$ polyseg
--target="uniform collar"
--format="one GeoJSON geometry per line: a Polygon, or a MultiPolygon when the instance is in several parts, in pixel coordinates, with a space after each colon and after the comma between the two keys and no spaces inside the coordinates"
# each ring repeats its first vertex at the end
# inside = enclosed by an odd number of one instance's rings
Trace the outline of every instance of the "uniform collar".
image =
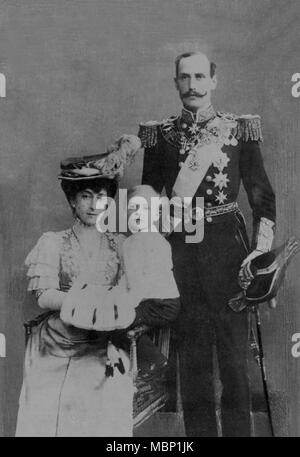
{"type": "Polygon", "coordinates": [[[190,124],[206,122],[207,121],[214,117],[215,117],[216,113],[212,105],[210,105],[210,106],[200,111],[200,110],[195,113],[192,112],[185,108],[182,109],[181,117],[181,121],[190,124]]]}

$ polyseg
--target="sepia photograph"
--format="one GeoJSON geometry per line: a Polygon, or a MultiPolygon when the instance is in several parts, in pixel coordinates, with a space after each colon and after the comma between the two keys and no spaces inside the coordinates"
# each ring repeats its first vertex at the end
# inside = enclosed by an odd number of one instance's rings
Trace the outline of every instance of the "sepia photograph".
{"type": "Polygon", "coordinates": [[[177,451],[182,453],[197,452],[198,437],[300,437],[300,254],[299,180],[300,106],[300,0],[257,0],[0,0],[0,383],[0,437],[105,437],[107,452],[177,451]]]}

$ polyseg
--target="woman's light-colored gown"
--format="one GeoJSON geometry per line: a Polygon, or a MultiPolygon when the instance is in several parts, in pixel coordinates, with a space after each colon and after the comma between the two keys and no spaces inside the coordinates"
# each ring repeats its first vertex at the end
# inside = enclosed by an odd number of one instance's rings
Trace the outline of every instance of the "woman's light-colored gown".
{"type": "MultiPolygon", "coordinates": [[[[133,386],[129,371],[129,356],[120,348],[126,372],[122,375],[116,368],[113,377],[105,377],[105,371],[107,340],[108,336],[103,332],[95,332],[76,328],[63,323],[60,318],[58,311],[49,316],[32,330],[26,349],[23,384],[20,399],[16,436],[69,436],[80,437],[85,436],[108,437],[132,436],[133,422],[132,412],[133,386]]],[[[73,231],[69,229],[61,232],[47,232],[39,240],[26,259],[28,268],[29,284],[28,290],[55,289],[66,291],[73,285],[77,278],[84,278],[89,284],[110,285],[115,284],[120,265],[119,256],[121,242],[124,238],[120,235],[112,234],[99,234],[99,246],[95,247],[95,253],[93,261],[84,256],[79,243],[73,231]]]]}

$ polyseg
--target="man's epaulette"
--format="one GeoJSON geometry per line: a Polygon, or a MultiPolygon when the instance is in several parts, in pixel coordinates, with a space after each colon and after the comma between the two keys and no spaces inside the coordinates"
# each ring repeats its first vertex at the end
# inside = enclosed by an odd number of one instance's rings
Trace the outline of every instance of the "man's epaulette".
{"type": "Polygon", "coordinates": [[[157,121],[149,121],[145,123],[140,123],[139,128],[138,137],[139,137],[141,141],[142,147],[147,148],[155,146],[157,142],[157,130],[159,125],[161,124],[157,121]]]}
{"type": "Polygon", "coordinates": [[[175,124],[179,116],[172,116],[166,119],[165,119],[160,122],[156,121],[149,121],[145,123],[140,123],[138,135],[144,148],[149,148],[155,146],[157,142],[158,128],[160,129],[165,139],[168,141],[174,132],[175,124]]]}
{"type": "Polygon", "coordinates": [[[236,138],[246,142],[250,140],[263,142],[263,138],[261,124],[261,119],[259,115],[242,115],[236,118],[237,124],[235,134],[236,138]]]}

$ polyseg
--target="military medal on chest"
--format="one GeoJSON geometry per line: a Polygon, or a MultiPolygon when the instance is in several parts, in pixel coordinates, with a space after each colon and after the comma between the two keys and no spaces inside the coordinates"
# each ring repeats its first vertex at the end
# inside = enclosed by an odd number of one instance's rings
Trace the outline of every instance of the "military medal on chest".
{"type": "Polygon", "coordinates": [[[224,191],[224,188],[227,188],[229,181],[228,174],[224,172],[224,168],[226,168],[230,160],[227,154],[220,149],[218,151],[217,158],[214,160],[213,165],[219,171],[214,173],[214,177],[212,180],[214,183],[214,187],[218,189],[218,193],[215,199],[218,204],[222,204],[226,203],[227,199],[227,195],[224,191]]]}
{"type": "Polygon", "coordinates": [[[230,184],[228,169],[230,157],[221,149],[225,146],[237,146],[239,141],[263,141],[260,116],[256,115],[246,115],[238,116],[231,114],[218,112],[217,115],[211,106],[206,111],[195,115],[184,108],[181,116],[173,116],[161,122],[153,121],[140,124],[139,136],[144,148],[151,148],[162,142],[180,152],[178,159],[180,169],[173,188],[173,193],[181,197],[193,197],[203,180],[214,186],[206,188],[206,193],[211,196],[209,204],[223,205],[228,202],[228,191],[230,184]],[[206,175],[210,167],[211,173],[206,175]]]}
{"type": "Polygon", "coordinates": [[[179,131],[180,137],[180,149],[179,151],[181,155],[183,155],[187,153],[195,146],[196,146],[199,140],[200,128],[196,123],[192,124],[192,126],[188,127],[188,126],[184,121],[181,125],[181,130],[179,131]]]}
{"type": "MultiPolygon", "coordinates": [[[[230,160],[227,154],[222,151],[222,146],[227,145],[236,146],[238,142],[232,134],[232,130],[237,123],[232,119],[224,119],[217,116],[207,122],[204,126],[194,123],[189,126],[185,122],[181,122],[180,127],[178,131],[179,135],[180,146],[179,151],[181,155],[187,154],[186,160],[181,163],[181,169],[175,187],[178,191],[178,182],[182,181],[182,185],[179,186],[181,194],[183,191],[183,180],[185,186],[187,186],[189,195],[193,191],[193,195],[202,181],[209,167],[212,166],[216,169],[211,180],[217,193],[215,197],[216,203],[220,205],[225,203],[227,199],[226,189],[228,185],[229,181],[228,175],[225,170],[230,160]]],[[[210,190],[211,194],[214,190],[210,190]]]]}

